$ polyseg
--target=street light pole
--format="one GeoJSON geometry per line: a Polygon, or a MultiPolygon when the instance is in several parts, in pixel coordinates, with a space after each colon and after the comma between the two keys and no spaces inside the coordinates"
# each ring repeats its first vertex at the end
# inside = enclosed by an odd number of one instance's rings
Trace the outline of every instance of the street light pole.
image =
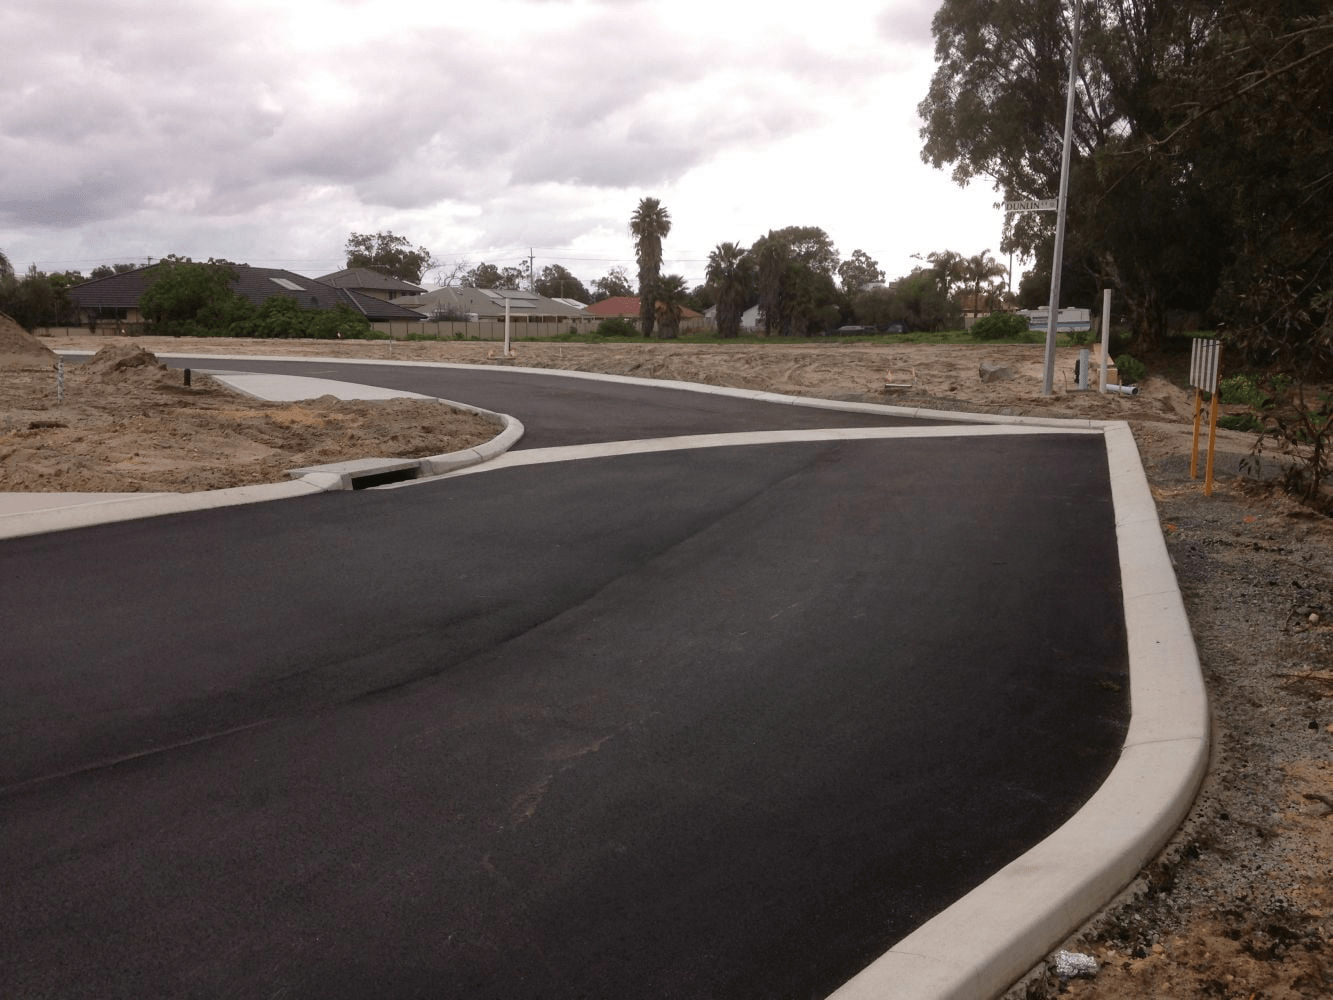
{"type": "Polygon", "coordinates": [[[1063,248],[1065,237],[1076,76],[1077,71],[1080,16],[1080,0],[1074,0],[1066,111],[1057,213],[1057,224],[1052,265],[1050,306],[1044,362],[1043,395],[1052,396],[1055,343],[1058,324],[1063,248]]]}

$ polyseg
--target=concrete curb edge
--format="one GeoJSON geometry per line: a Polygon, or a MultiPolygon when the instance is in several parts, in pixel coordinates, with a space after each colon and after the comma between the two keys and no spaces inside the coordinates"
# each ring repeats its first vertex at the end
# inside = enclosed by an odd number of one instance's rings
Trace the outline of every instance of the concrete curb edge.
{"type": "Polygon", "coordinates": [[[1131,680],[1132,718],[1119,762],[1094,796],[1058,830],[902,941],[835,992],[830,1000],[982,1000],[1000,995],[1136,877],[1143,865],[1166,843],[1189,811],[1208,765],[1209,707],[1194,641],[1132,433],[1125,423],[1105,427],[1119,550],[1131,680]]]}

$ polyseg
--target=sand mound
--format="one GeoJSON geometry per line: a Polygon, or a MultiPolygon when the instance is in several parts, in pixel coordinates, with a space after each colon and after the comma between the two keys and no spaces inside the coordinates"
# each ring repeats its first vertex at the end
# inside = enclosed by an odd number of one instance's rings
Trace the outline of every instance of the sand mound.
{"type": "Polygon", "coordinates": [[[166,370],[166,366],[161,363],[154,354],[133,343],[107,345],[99,351],[84,365],[84,370],[91,375],[99,375],[104,378],[117,376],[130,372],[156,374],[166,370]]]}
{"type": "Polygon", "coordinates": [[[34,336],[28,333],[6,314],[0,312],[0,367],[17,368],[54,367],[58,359],[55,353],[34,336]]]}

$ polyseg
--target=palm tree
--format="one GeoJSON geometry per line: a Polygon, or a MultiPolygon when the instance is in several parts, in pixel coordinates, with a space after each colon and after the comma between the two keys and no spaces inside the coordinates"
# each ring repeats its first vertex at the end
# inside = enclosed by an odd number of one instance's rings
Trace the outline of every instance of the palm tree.
{"type": "Polygon", "coordinates": [[[717,324],[719,335],[724,338],[738,338],[742,314],[754,283],[755,269],[754,261],[746,249],[734,243],[726,242],[718,245],[709,255],[706,276],[707,281],[713,286],[717,299],[717,324]]]}
{"type": "Polygon", "coordinates": [[[659,337],[663,339],[676,339],[679,334],[679,326],[686,299],[689,294],[689,288],[685,278],[680,275],[668,275],[657,280],[658,295],[656,305],[656,313],[660,320],[659,337]]]}
{"type": "Polygon", "coordinates": [[[633,237],[639,273],[640,314],[643,336],[651,337],[655,316],[655,303],[658,296],[657,284],[662,262],[662,240],[670,233],[671,221],[669,213],[656,198],[644,197],[631,217],[629,229],[633,237]]]}
{"type": "Polygon", "coordinates": [[[988,248],[978,254],[962,260],[961,269],[964,282],[971,292],[973,314],[976,315],[980,310],[980,303],[983,286],[989,286],[991,279],[1004,276],[1007,272],[1003,264],[991,256],[988,248]]]}
{"type": "Polygon", "coordinates": [[[943,290],[946,297],[952,297],[953,292],[961,285],[964,279],[964,258],[956,252],[947,250],[929,253],[926,258],[932,265],[939,283],[943,290]]]}

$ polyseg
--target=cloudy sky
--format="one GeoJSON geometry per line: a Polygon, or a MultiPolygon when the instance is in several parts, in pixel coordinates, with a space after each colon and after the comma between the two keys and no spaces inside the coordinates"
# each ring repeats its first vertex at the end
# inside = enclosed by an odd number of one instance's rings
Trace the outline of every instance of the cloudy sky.
{"type": "Polygon", "coordinates": [[[642,196],[657,196],[672,214],[664,269],[700,282],[709,250],[723,240],[748,245],[772,227],[821,225],[845,257],[863,248],[893,277],[911,270],[916,252],[998,250],[1001,221],[994,192],[982,183],[964,189],[920,161],[917,110],[934,67],[930,22],[939,0],[824,0],[816,4],[763,0],[317,0],[175,0],[8,0],[0,9],[6,68],[0,76],[0,247],[17,269],[76,270],[174,253],[204,260],[211,256],[317,276],[343,267],[348,233],[390,231],[431,249],[439,261],[515,265],[532,251],[537,268],[559,262],[587,282],[620,264],[635,270],[626,222],[642,196]]]}

